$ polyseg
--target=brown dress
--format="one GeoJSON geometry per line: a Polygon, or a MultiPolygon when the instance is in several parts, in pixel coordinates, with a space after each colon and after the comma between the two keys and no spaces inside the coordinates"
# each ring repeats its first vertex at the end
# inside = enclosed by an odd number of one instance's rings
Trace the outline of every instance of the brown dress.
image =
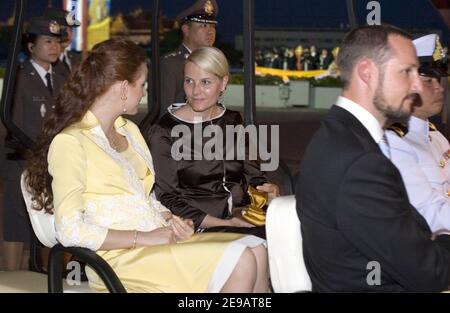
{"type": "MultiPolygon", "coordinates": [[[[253,234],[265,238],[265,227],[246,228],[242,227],[216,227],[205,229],[199,227],[207,214],[215,217],[224,219],[231,218],[231,212],[233,208],[249,204],[249,199],[247,192],[248,185],[257,186],[267,182],[265,175],[260,170],[259,164],[255,161],[249,160],[247,147],[244,160],[229,159],[225,154],[231,149],[226,147],[227,138],[226,125],[242,125],[243,122],[239,112],[225,109],[221,115],[211,120],[196,124],[192,122],[182,120],[172,114],[184,104],[171,105],[169,112],[162,117],[157,124],[153,125],[147,138],[153,158],[156,175],[155,189],[158,200],[175,214],[185,218],[193,219],[196,231],[221,231],[253,234]],[[203,131],[208,125],[216,125],[223,130],[224,140],[219,142],[223,147],[223,159],[219,160],[194,159],[195,148],[188,152],[180,150],[191,157],[177,161],[172,156],[172,147],[180,138],[171,136],[172,129],[177,126],[183,125],[194,134],[194,127],[203,131]]],[[[202,136],[200,152],[207,142],[211,143],[218,136],[208,137],[202,136]]],[[[193,136],[186,140],[193,142],[191,147],[195,147],[193,136]]],[[[235,137],[234,144],[238,140],[235,133],[235,137]]]]}

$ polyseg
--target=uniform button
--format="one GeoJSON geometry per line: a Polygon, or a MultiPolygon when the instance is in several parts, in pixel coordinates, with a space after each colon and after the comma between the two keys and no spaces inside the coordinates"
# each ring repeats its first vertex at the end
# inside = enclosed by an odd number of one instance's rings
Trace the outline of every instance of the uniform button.
{"type": "Polygon", "coordinates": [[[450,197],[450,191],[448,191],[447,194],[448,197],[450,197]]]}
{"type": "Polygon", "coordinates": [[[444,168],[445,166],[445,161],[441,160],[439,164],[441,168],[444,168]]]}

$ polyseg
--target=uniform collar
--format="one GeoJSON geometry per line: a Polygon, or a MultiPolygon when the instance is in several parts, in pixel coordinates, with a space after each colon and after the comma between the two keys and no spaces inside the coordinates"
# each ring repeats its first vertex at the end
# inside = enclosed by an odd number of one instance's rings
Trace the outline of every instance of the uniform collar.
{"type": "Polygon", "coordinates": [[[47,72],[42,66],[32,59],[30,59],[30,62],[38,74],[45,83],[46,83],[46,77],[45,77],[47,73],[53,74],[52,73],[52,66],[50,63],[49,69],[47,72]]]}
{"type": "Polygon", "coordinates": [[[193,53],[192,52],[192,51],[188,46],[183,43],[182,42],[182,46],[186,49],[189,54],[193,53]]]}
{"type": "Polygon", "coordinates": [[[368,111],[358,104],[352,101],[347,98],[340,96],[337,101],[335,105],[344,109],[354,116],[367,130],[376,143],[378,144],[381,140],[384,134],[384,132],[380,124],[376,118],[368,111]]]}
{"type": "Polygon", "coordinates": [[[411,116],[408,123],[408,130],[411,132],[417,133],[424,136],[426,138],[428,138],[429,132],[429,122],[428,120],[424,120],[413,116],[411,116]]]}

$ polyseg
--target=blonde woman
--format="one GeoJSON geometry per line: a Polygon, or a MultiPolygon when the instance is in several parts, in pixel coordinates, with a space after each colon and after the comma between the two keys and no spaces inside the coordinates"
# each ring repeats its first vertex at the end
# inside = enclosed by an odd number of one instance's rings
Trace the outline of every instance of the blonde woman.
{"type": "MultiPolygon", "coordinates": [[[[265,238],[265,226],[255,226],[231,214],[234,208],[249,204],[248,185],[268,193],[270,200],[280,194],[277,185],[268,183],[257,162],[246,156],[244,160],[232,157],[227,153],[232,149],[236,152],[236,140],[226,132],[226,126],[241,126],[243,122],[239,112],[230,110],[220,103],[220,98],[226,88],[229,77],[229,71],[227,59],[219,49],[212,47],[204,47],[196,50],[187,59],[184,71],[184,90],[187,97],[186,103],[177,103],[172,105],[169,110],[151,130],[148,138],[154,159],[156,174],[156,193],[159,200],[175,214],[193,220],[197,232],[234,232],[252,234],[265,238]],[[179,139],[171,132],[175,127],[188,128],[193,135],[196,128],[204,132],[207,126],[217,127],[224,134],[222,142],[217,143],[224,153],[219,157],[209,158],[204,155],[201,159],[192,155],[179,161],[173,154],[173,147],[179,139]]],[[[201,137],[201,152],[211,140],[210,136],[201,137]]]]}

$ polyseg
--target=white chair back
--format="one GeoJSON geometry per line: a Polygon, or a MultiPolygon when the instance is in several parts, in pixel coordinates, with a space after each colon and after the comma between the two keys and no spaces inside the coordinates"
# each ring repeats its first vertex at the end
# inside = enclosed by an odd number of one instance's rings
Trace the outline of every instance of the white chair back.
{"type": "Polygon", "coordinates": [[[54,224],[54,214],[49,214],[44,210],[36,210],[32,208],[32,204],[31,195],[26,184],[25,179],[25,172],[23,172],[21,176],[21,187],[22,193],[35,235],[43,245],[50,248],[57,244],[55,227],[54,224]]]}
{"type": "Polygon", "coordinates": [[[295,196],[291,195],[276,198],[272,200],[268,208],[266,218],[266,232],[268,249],[270,273],[272,285],[275,292],[293,292],[312,291],[312,286],[311,281],[307,272],[303,256],[302,239],[300,228],[300,221],[297,214],[295,196]]]}

